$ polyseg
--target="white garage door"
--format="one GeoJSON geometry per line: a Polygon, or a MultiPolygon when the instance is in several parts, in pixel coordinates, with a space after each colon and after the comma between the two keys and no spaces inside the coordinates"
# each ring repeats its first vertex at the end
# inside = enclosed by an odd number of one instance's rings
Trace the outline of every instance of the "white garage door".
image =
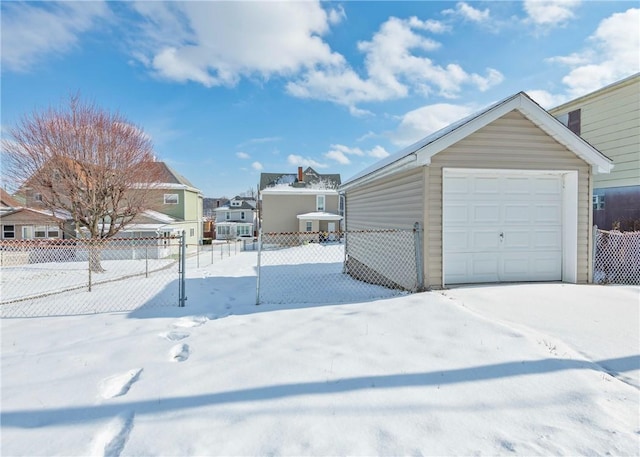
{"type": "Polygon", "coordinates": [[[562,177],[558,174],[503,172],[461,172],[445,169],[443,189],[443,256],[445,284],[475,283],[513,281],[545,281],[562,279],[562,177]]]}

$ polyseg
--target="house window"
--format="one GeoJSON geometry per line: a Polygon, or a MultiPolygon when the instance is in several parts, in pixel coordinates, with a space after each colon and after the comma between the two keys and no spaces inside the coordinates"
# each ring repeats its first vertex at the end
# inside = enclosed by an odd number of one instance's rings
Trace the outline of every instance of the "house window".
{"type": "Polygon", "coordinates": [[[579,136],[581,132],[581,110],[577,109],[568,113],[568,118],[567,127],[573,132],[579,136]]]}
{"type": "Polygon", "coordinates": [[[35,238],[55,238],[59,237],[59,231],[57,227],[53,226],[36,226],[35,229],[35,235],[34,233],[35,238]]]}
{"type": "Polygon", "coordinates": [[[323,195],[317,195],[316,198],[316,210],[319,211],[325,211],[325,196],[323,195]]]}
{"type": "Polygon", "coordinates": [[[245,212],[241,212],[241,219],[244,220],[245,218],[245,212]]]}
{"type": "Polygon", "coordinates": [[[306,221],[306,232],[312,232],[313,229],[313,225],[312,221],[306,221]]]}
{"type": "Polygon", "coordinates": [[[34,196],[34,200],[40,202],[42,202],[43,198],[41,193],[35,193],[34,196]]]}
{"type": "Polygon", "coordinates": [[[190,228],[190,237],[196,236],[195,235],[195,230],[194,228],[190,228]]]}
{"type": "Polygon", "coordinates": [[[7,239],[11,239],[15,238],[15,226],[13,225],[3,225],[3,238],[7,239]]]}
{"type": "Polygon", "coordinates": [[[175,205],[173,204],[178,204],[179,200],[178,194],[164,194],[164,204],[170,204],[175,205]]]}
{"type": "Polygon", "coordinates": [[[250,227],[248,226],[238,226],[238,235],[241,236],[250,236],[250,227]]]}
{"type": "Polygon", "coordinates": [[[593,210],[601,210],[605,208],[605,196],[603,195],[594,195],[593,198],[593,210]]]}
{"type": "Polygon", "coordinates": [[[230,212],[226,212],[225,215],[226,213],[226,220],[229,220],[230,218],[230,212]]]}

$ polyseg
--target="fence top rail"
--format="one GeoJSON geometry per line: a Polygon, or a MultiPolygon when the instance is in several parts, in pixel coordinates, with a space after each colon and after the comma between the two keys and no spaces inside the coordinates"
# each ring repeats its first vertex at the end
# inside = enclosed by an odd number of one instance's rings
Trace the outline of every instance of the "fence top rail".
{"type": "Polygon", "coordinates": [[[309,231],[285,232],[263,232],[262,235],[275,236],[296,236],[307,235],[330,234],[370,234],[391,233],[395,233],[412,232],[415,230],[412,228],[405,229],[386,229],[364,230],[324,231],[317,231],[313,232],[309,231]]]}
{"type": "Polygon", "coordinates": [[[597,229],[597,232],[603,234],[613,235],[618,236],[627,236],[631,237],[636,236],[640,236],[640,231],[628,231],[608,230],[597,229]]]}
{"type": "Polygon", "coordinates": [[[13,246],[17,245],[34,246],[45,246],[49,247],[62,246],[71,246],[91,244],[125,243],[144,241],[171,240],[176,240],[180,238],[180,236],[160,236],[156,237],[146,237],[124,238],[104,238],[100,239],[84,238],[60,239],[51,238],[33,239],[26,239],[10,240],[6,239],[0,240],[0,246],[13,246]]]}

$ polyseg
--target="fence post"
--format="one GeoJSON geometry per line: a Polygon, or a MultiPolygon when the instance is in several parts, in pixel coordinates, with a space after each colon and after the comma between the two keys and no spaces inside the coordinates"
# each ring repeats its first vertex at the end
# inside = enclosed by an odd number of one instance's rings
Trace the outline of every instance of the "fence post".
{"type": "Polygon", "coordinates": [[[424,291],[424,276],[423,272],[422,237],[421,235],[422,231],[420,222],[415,222],[414,227],[414,237],[415,259],[416,264],[417,286],[417,291],[419,292],[424,291]]]}
{"type": "MultiPolygon", "coordinates": [[[[88,247],[87,251],[88,255],[88,260],[87,258],[88,264],[88,291],[91,292],[92,290],[92,278],[91,263],[91,259],[92,251],[90,246],[84,245],[88,247]]],[[[90,240],[89,243],[91,242],[90,240]]]]}
{"type": "Polygon", "coordinates": [[[179,307],[184,307],[186,299],[185,281],[186,249],[186,233],[184,229],[181,234],[180,243],[180,251],[179,284],[179,307]]]}
{"type": "Polygon", "coordinates": [[[260,276],[261,262],[262,240],[262,229],[260,229],[258,233],[258,242],[257,265],[257,270],[256,293],[256,305],[260,305],[260,276]]]}
{"type": "Polygon", "coordinates": [[[197,268],[201,267],[200,266],[200,257],[199,259],[200,251],[200,245],[197,239],[196,241],[196,246],[197,264],[197,268]]]}
{"type": "Polygon", "coordinates": [[[592,284],[595,283],[596,255],[597,257],[597,236],[598,226],[594,224],[593,229],[592,238],[592,255],[590,281],[592,284]]]}
{"type": "Polygon", "coordinates": [[[145,242],[145,278],[148,278],[148,258],[149,260],[148,251],[148,245],[146,239],[145,242]]]}

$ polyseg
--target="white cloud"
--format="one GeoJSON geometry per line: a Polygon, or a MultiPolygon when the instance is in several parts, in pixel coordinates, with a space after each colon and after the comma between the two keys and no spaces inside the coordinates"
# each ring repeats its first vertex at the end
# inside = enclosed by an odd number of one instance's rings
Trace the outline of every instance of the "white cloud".
{"type": "Polygon", "coordinates": [[[396,131],[390,134],[390,138],[394,144],[401,146],[409,145],[438,130],[469,115],[475,111],[474,107],[465,105],[441,104],[434,104],[425,106],[409,112],[402,116],[401,121],[396,131]]]}
{"type": "Polygon", "coordinates": [[[358,43],[358,48],[365,56],[365,70],[368,77],[362,78],[343,61],[340,65],[320,66],[306,72],[300,79],[287,83],[287,91],[295,97],[321,99],[348,106],[354,115],[367,114],[354,105],[363,102],[382,101],[406,97],[411,93],[428,95],[434,92],[443,97],[454,98],[458,96],[464,85],[469,85],[483,91],[503,81],[503,76],[498,70],[487,68],[485,76],[467,72],[459,64],[447,64],[443,66],[435,63],[423,54],[439,48],[440,43],[418,32],[435,29],[442,31],[442,27],[428,21],[421,21],[414,17],[407,20],[390,17],[374,35],[371,40],[358,43]]]}
{"type": "Polygon", "coordinates": [[[288,164],[294,166],[298,166],[318,168],[328,168],[327,164],[320,163],[312,159],[303,157],[298,155],[290,154],[287,158],[288,164]]]}
{"type": "Polygon", "coordinates": [[[351,148],[347,146],[339,144],[333,144],[328,152],[323,155],[327,158],[333,160],[341,164],[350,164],[351,162],[347,155],[365,156],[365,153],[359,148],[351,148]]]}
{"type": "Polygon", "coordinates": [[[243,77],[259,76],[265,78],[275,75],[292,75],[319,64],[338,65],[345,61],[342,56],[333,52],[320,37],[328,31],[330,23],[336,23],[341,17],[340,9],[325,11],[318,1],[297,2],[136,2],[136,11],[144,17],[146,25],[135,43],[134,55],[147,57],[139,59],[151,68],[158,76],[178,82],[195,81],[208,87],[221,85],[233,86],[243,77]]]}
{"type": "Polygon", "coordinates": [[[638,51],[640,47],[640,35],[637,30],[640,22],[640,8],[631,8],[624,12],[616,13],[601,21],[597,29],[588,39],[584,50],[564,57],[560,56],[548,59],[552,62],[558,62],[568,65],[572,70],[561,80],[568,87],[568,93],[572,98],[586,94],[625,77],[640,71],[640,57],[638,51]]]}
{"type": "Polygon", "coordinates": [[[250,159],[250,155],[244,152],[237,152],[236,155],[238,158],[243,159],[250,159]]]}
{"type": "Polygon", "coordinates": [[[568,96],[561,94],[553,94],[547,91],[543,90],[526,90],[527,95],[544,108],[549,109],[557,106],[567,101],[568,101],[568,96]]]}
{"type": "Polygon", "coordinates": [[[384,147],[377,145],[368,152],[368,155],[375,158],[384,158],[391,154],[384,149],[384,147]]]}
{"type": "Polygon", "coordinates": [[[368,151],[365,151],[357,147],[353,148],[339,144],[333,144],[328,152],[323,155],[328,158],[346,166],[352,162],[348,157],[353,155],[362,157],[364,156],[368,156],[376,158],[383,158],[389,155],[389,154],[383,147],[378,145],[368,151]]]}
{"type": "Polygon", "coordinates": [[[63,54],[69,52],[78,45],[79,35],[95,27],[99,20],[110,16],[110,11],[106,3],[100,0],[92,2],[46,2],[42,3],[30,2],[3,2],[1,18],[2,36],[2,48],[1,59],[3,68],[13,71],[29,71],[41,60],[50,56],[63,54]]]}
{"type": "Polygon", "coordinates": [[[263,165],[260,162],[256,161],[252,163],[252,168],[255,170],[259,171],[263,169],[263,165]]]}
{"type": "Polygon", "coordinates": [[[461,17],[466,20],[480,23],[488,21],[490,18],[490,12],[488,9],[480,10],[473,7],[465,2],[457,2],[455,10],[449,9],[442,11],[443,14],[448,15],[456,15],[461,17]]]}
{"type": "Polygon", "coordinates": [[[554,26],[563,24],[574,17],[574,10],[581,5],[581,0],[524,0],[524,9],[530,19],[534,24],[544,26],[554,26]]]}

